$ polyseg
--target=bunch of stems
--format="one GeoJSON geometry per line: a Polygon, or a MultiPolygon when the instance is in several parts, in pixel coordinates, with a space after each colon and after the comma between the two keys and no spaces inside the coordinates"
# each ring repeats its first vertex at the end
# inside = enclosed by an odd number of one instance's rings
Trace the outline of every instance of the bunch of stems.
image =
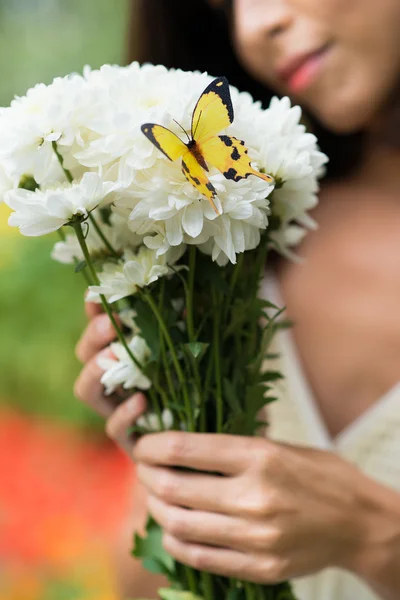
{"type": "MultiPolygon", "coordinates": [[[[243,255],[240,255],[229,282],[229,290],[226,298],[222,298],[221,293],[215,289],[211,290],[212,345],[205,377],[201,377],[199,363],[194,356],[189,356],[190,377],[185,374],[163,313],[164,299],[164,281],[160,284],[158,300],[147,290],[138,291],[142,299],[147,303],[159,327],[160,355],[156,376],[152,378],[152,386],[148,391],[151,408],[157,415],[160,429],[163,429],[162,408],[174,407],[175,413],[179,407],[179,417],[189,432],[199,431],[204,432],[211,430],[217,433],[224,433],[224,405],[221,360],[221,352],[224,330],[229,325],[230,310],[238,282],[243,275],[244,264],[243,255]],[[215,417],[212,425],[207,418],[204,399],[212,388],[214,392],[215,417]],[[193,401],[189,389],[189,377],[194,387],[197,404],[193,401]],[[159,382],[160,369],[162,369],[168,393],[159,382]],[[199,413],[197,418],[195,413],[197,406],[199,413]],[[179,394],[176,386],[174,382],[178,382],[179,394]]],[[[183,579],[182,583],[194,595],[209,600],[223,597],[230,600],[295,600],[289,585],[285,584],[268,586],[211,575],[177,563],[177,568],[183,579]]],[[[103,243],[106,252],[115,258],[120,258],[91,213],[86,224],[82,218],[76,218],[71,224],[74,230],[84,258],[83,273],[88,284],[99,286],[100,282],[87,245],[84,227],[93,226],[103,243]]],[[[185,315],[188,343],[195,343],[197,338],[194,303],[197,248],[191,245],[188,250],[188,275],[187,280],[181,277],[185,295],[185,315]]],[[[111,307],[104,295],[100,295],[101,303],[115,330],[117,338],[137,368],[143,370],[145,366],[141,364],[130,348],[111,307]]],[[[253,277],[248,283],[256,296],[266,257],[267,248],[265,243],[259,247],[253,277]]],[[[251,326],[247,342],[247,355],[252,356],[257,349],[257,320],[251,326]]],[[[73,181],[72,174],[64,167],[62,157],[58,151],[57,144],[53,141],[53,148],[68,180],[73,181]]],[[[235,336],[235,352],[242,352],[240,338],[235,336]]]]}

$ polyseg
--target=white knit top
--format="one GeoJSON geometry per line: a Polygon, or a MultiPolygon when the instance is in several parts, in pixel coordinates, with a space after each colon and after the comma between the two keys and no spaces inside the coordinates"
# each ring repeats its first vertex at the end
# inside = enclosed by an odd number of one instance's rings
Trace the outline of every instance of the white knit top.
{"type": "MultiPolygon", "coordinates": [[[[268,363],[268,368],[281,370],[286,380],[276,383],[274,391],[279,400],[268,406],[269,437],[275,440],[333,451],[358,467],[370,477],[400,491],[400,381],[357,420],[346,428],[333,440],[326,429],[309,385],[304,374],[290,329],[278,331],[273,344],[272,352],[280,353],[280,358],[268,363]]],[[[351,574],[342,570],[330,568],[315,575],[294,580],[294,589],[299,600],[378,600],[378,596],[360,580],[351,574]]],[[[280,307],[285,306],[276,280],[270,273],[263,283],[262,295],[280,307]]]]}

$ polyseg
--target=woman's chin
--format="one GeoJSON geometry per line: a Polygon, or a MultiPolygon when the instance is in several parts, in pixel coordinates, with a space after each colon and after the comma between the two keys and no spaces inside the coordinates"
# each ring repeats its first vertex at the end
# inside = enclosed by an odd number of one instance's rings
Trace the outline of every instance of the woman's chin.
{"type": "Polygon", "coordinates": [[[378,115],[379,111],[370,104],[366,105],[361,102],[345,102],[342,100],[339,99],[326,105],[316,106],[310,107],[311,113],[315,115],[321,124],[329,130],[338,135],[346,135],[369,129],[372,125],[378,115]]]}

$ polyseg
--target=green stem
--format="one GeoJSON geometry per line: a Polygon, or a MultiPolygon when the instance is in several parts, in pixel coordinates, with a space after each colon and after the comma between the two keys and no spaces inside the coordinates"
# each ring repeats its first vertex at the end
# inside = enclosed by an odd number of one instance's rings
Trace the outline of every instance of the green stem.
{"type": "MultiPolygon", "coordinates": [[[[259,291],[259,287],[260,281],[264,273],[267,258],[268,250],[268,245],[266,240],[262,238],[260,244],[258,248],[258,255],[256,259],[255,274],[253,283],[254,287],[254,295],[257,296],[259,291]]],[[[257,329],[259,325],[258,317],[257,319],[253,319],[249,339],[249,345],[248,362],[251,362],[257,346],[257,329]]]]}
{"type": "Polygon", "coordinates": [[[244,253],[240,253],[238,259],[237,264],[233,266],[233,272],[230,283],[228,297],[225,306],[224,314],[223,318],[223,322],[226,323],[229,315],[229,310],[231,309],[231,305],[237,281],[240,274],[242,270],[244,259],[244,253]]]}
{"type": "Polygon", "coordinates": [[[217,413],[216,424],[216,433],[222,433],[223,429],[223,402],[222,387],[220,345],[221,308],[220,310],[219,300],[217,292],[214,290],[212,291],[214,310],[213,335],[214,364],[215,368],[216,394],[216,409],[217,413]]]}
{"type": "Polygon", "coordinates": [[[205,572],[201,572],[202,589],[205,600],[215,600],[214,597],[214,590],[213,579],[211,575],[209,573],[205,572]]]}
{"type": "MultiPolygon", "coordinates": [[[[84,278],[88,286],[92,285],[93,283],[87,271],[86,267],[81,270],[81,271],[84,278]]],[[[66,237],[65,236],[64,232],[61,227],[58,231],[59,236],[61,240],[61,241],[65,242],[66,237]]],[[[76,267],[78,265],[80,261],[77,257],[73,257],[73,260],[76,267]]]]}
{"type": "Polygon", "coordinates": [[[153,312],[153,313],[157,320],[171,354],[171,356],[179,382],[182,388],[188,421],[188,425],[189,431],[195,431],[193,420],[192,408],[186,384],[185,377],[180,365],[173,342],[167,328],[161,313],[157,305],[149,292],[144,292],[144,296],[153,312]]]}
{"type": "Polygon", "coordinates": [[[165,347],[164,337],[163,336],[160,342],[160,353],[162,357],[164,368],[164,370],[166,377],[169,390],[175,404],[177,403],[177,399],[170,369],[168,362],[168,359],[165,347]]]}
{"type": "Polygon", "coordinates": [[[70,171],[64,167],[64,160],[58,149],[57,143],[56,141],[52,141],[52,147],[56,155],[60,165],[70,184],[71,183],[73,182],[73,177],[70,171]]]}
{"type": "MultiPolygon", "coordinates": [[[[165,350],[163,334],[159,326],[159,337],[160,355],[164,365],[164,371],[166,375],[168,385],[172,400],[176,403],[177,401],[168,363],[165,350]]],[[[162,278],[160,287],[159,300],[159,310],[161,311],[164,303],[165,283],[164,277],[162,278]]],[[[169,408],[169,404],[167,395],[163,388],[159,385],[160,389],[162,402],[164,408],[169,408]]],[[[159,359],[157,362],[157,384],[159,384],[161,363],[159,359]]]]}
{"type": "Polygon", "coordinates": [[[156,412],[159,424],[160,431],[164,431],[164,426],[162,418],[162,414],[160,406],[158,400],[157,396],[153,389],[150,388],[148,392],[148,393],[150,397],[152,406],[155,411],[156,412]]]}
{"type": "MultiPolygon", "coordinates": [[[[104,309],[110,319],[116,333],[118,340],[138,369],[143,371],[143,367],[136,357],[134,355],[128,345],[124,335],[116,321],[112,310],[104,295],[100,294],[100,298],[104,309]]],[[[73,226],[84,256],[88,268],[94,284],[100,285],[96,270],[94,268],[86,242],[82,229],[81,222],[77,221],[73,226]]],[[[157,414],[161,431],[163,428],[163,424],[161,411],[157,397],[153,389],[150,389],[148,393],[150,397],[152,406],[157,414]]],[[[163,392],[157,382],[153,382],[154,388],[158,391],[162,398],[163,392]]]]}
{"type": "MultiPolygon", "coordinates": [[[[258,585],[257,585],[255,589],[256,589],[256,596],[257,600],[267,600],[266,595],[264,592],[265,588],[264,586],[258,585]]],[[[270,594],[267,595],[270,596],[270,594]]]]}
{"type": "MultiPolygon", "coordinates": [[[[101,302],[105,311],[109,317],[112,324],[116,332],[119,341],[137,367],[143,371],[143,367],[133,354],[129,347],[123,334],[116,321],[111,308],[104,295],[100,294],[101,302]]],[[[99,286],[100,282],[98,278],[97,273],[94,268],[86,242],[82,229],[81,222],[77,220],[73,225],[76,234],[90,273],[95,284],[99,286]]]]}
{"type": "Polygon", "coordinates": [[[255,592],[255,588],[254,584],[247,582],[245,582],[244,585],[245,594],[246,600],[257,600],[255,592]]]}
{"type": "Polygon", "coordinates": [[[184,569],[188,582],[189,588],[192,594],[196,595],[197,593],[197,584],[194,572],[191,568],[185,565],[184,564],[184,569]]]}
{"type": "MultiPolygon", "coordinates": [[[[195,267],[196,269],[196,246],[190,246],[189,251],[189,267],[188,284],[185,288],[186,292],[186,318],[189,342],[194,343],[196,339],[193,311],[194,297],[195,267]]],[[[190,363],[193,373],[195,381],[195,385],[197,390],[197,396],[199,400],[200,410],[205,407],[201,401],[202,394],[201,383],[201,379],[198,364],[199,364],[195,357],[190,352],[190,363]]]]}
{"type": "Polygon", "coordinates": [[[194,283],[195,274],[196,256],[196,246],[191,246],[189,250],[189,273],[188,278],[186,316],[188,332],[189,341],[191,342],[195,341],[195,332],[193,314],[194,283]]]}
{"type": "Polygon", "coordinates": [[[119,259],[120,257],[104,234],[92,213],[89,214],[89,219],[97,233],[100,238],[107,249],[113,257],[119,259]]]}

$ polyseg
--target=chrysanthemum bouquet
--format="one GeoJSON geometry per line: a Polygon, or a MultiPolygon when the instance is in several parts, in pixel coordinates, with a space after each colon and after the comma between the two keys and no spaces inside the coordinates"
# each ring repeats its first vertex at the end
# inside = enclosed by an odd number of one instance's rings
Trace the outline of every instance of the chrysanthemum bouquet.
{"type": "MultiPolygon", "coordinates": [[[[150,409],[132,428],[136,436],[164,429],[254,435],[263,423],[262,409],[271,400],[270,383],[282,375],[268,369],[268,348],[277,326],[278,308],[257,295],[270,247],[292,258],[292,248],[314,224],[306,212],[316,204],[317,181],[326,157],[317,150],[316,138],[299,123],[301,112],[286,99],[274,98],[266,111],[248,95],[229,87],[223,77],[215,80],[206,75],[134,63],[128,67],[106,66],[97,71],[56,79],[50,86],[38,85],[0,112],[0,182],[6,203],[13,210],[9,223],[28,236],[38,236],[58,231],[61,239],[54,246],[53,257],[61,262],[75,264],[75,271],[83,273],[89,286],[88,300],[102,303],[115,326],[117,341],[111,345],[111,358],[101,360],[106,395],[121,389],[146,391],[150,409]],[[191,134],[184,140],[182,130],[191,134]]],[[[170,600],[253,599],[290,600],[293,596],[288,583],[264,587],[196,571],[176,562],[162,550],[160,529],[149,519],[147,538],[136,537],[134,553],[151,571],[165,574],[172,584],[168,590],[160,590],[160,597],[170,600]]]]}

